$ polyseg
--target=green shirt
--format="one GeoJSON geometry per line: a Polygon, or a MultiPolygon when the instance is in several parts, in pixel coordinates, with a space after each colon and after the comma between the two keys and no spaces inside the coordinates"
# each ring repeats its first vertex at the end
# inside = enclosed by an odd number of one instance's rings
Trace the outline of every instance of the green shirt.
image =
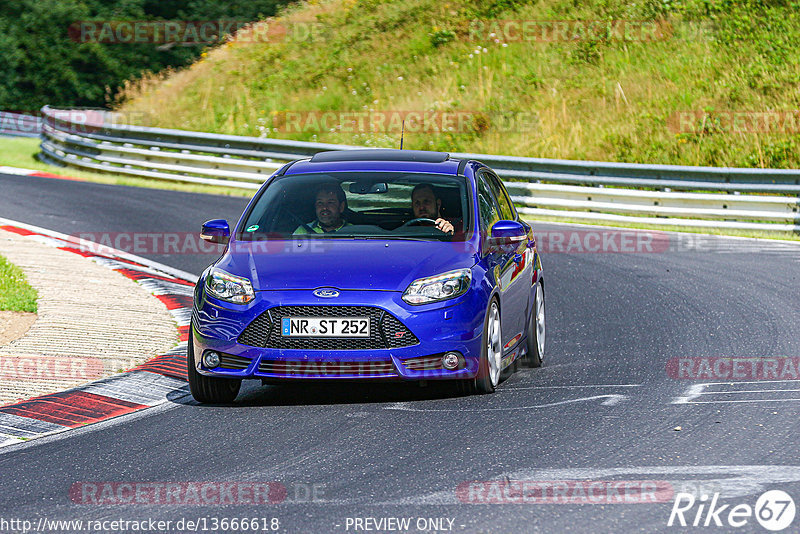
{"type": "Polygon", "coordinates": [[[322,228],[319,221],[315,219],[315,221],[308,223],[304,226],[302,225],[297,228],[293,233],[293,235],[306,235],[310,233],[306,228],[307,225],[313,232],[318,234],[327,233],[331,233],[337,231],[346,226],[350,226],[352,225],[344,220],[339,227],[334,229],[327,232],[322,228]]]}

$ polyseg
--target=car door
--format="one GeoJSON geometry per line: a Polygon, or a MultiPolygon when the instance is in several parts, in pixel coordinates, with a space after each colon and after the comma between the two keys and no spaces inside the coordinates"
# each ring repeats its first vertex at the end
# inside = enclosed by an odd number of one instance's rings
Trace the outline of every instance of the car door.
{"type": "Polygon", "coordinates": [[[522,337],[525,324],[525,314],[531,285],[523,283],[524,261],[528,258],[524,255],[525,241],[514,247],[505,246],[500,247],[492,246],[490,238],[492,226],[501,219],[514,220],[516,215],[502,208],[494,191],[496,184],[492,184],[492,174],[483,171],[478,174],[477,181],[478,199],[481,222],[481,231],[485,242],[484,253],[487,266],[494,274],[495,281],[500,292],[501,302],[501,323],[503,344],[506,349],[522,337]]]}

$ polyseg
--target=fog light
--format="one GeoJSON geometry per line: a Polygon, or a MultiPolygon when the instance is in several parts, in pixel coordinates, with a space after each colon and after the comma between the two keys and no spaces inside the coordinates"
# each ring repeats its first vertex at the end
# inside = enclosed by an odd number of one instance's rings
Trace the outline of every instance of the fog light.
{"type": "Polygon", "coordinates": [[[203,365],[208,368],[214,368],[220,365],[220,357],[219,353],[213,351],[209,351],[204,354],[203,359],[203,365]]]}
{"type": "Polygon", "coordinates": [[[442,360],[442,364],[445,369],[450,370],[454,370],[458,368],[460,364],[460,355],[455,352],[448,352],[443,356],[442,360]]]}

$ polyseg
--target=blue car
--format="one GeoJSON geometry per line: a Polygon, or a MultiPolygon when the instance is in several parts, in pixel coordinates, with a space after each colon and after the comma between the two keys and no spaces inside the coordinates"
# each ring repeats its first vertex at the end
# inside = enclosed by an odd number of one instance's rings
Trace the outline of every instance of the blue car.
{"type": "Polygon", "coordinates": [[[532,228],[520,219],[499,177],[484,164],[438,152],[374,149],[325,152],[285,165],[263,184],[232,231],[224,219],[205,222],[200,236],[209,242],[227,245],[222,256],[201,275],[195,289],[188,348],[188,376],[192,394],[198,402],[223,403],[236,399],[242,379],[261,379],[263,384],[306,380],[411,381],[456,380],[467,392],[491,393],[522,361],[535,368],[542,364],[545,341],[544,275],[532,228]]]}

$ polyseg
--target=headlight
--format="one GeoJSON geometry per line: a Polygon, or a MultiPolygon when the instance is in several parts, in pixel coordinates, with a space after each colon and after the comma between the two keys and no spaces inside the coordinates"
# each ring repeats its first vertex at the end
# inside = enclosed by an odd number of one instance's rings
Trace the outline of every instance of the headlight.
{"type": "Polygon", "coordinates": [[[463,294],[468,290],[471,280],[471,269],[459,269],[431,277],[418,279],[412,282],[405,291],[402,298],[405,302],[413,305],[424,304],[454,298],[463,294]]]}
{"type": "Polygon", "coordinates": [[[217,268],[212,268],[207,277],[205,284],[207,292],[212,296],[218,299],[229,302],[239,304],[245,304],[253,300],[255,297],[250,280],[248,279],[236,276],[217,268]]]}

